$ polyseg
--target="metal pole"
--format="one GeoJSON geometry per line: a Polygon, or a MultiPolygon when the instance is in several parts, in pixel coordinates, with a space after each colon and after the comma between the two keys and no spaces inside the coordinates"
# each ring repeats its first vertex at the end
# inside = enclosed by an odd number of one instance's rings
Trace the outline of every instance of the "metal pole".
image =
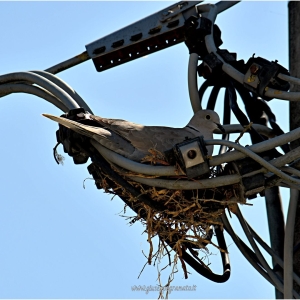
{"type": "MultiPolygon", "coordinates": [[[[288,6],[289,28],[289,70],[292,76],[299,78],[300,76],[300,34],[299,30],[300,26],[300,2],[296,1],[289,1],[288,6]]],[[[300,126],[300,102],[290,102],[290,131],[300,126]]],[[[298,201],[296,216],[295,228],[294,235],[294,245],[297,245],[300,241],[300,201],[298,201]]],[[[300,251],[296,250],[294,253],[294,272],[300,275],[300,251]]],[[[291,145],[292,149],[293,149],[300,145],[300,139],[299,139],[292,142],[291,145]]],[[[290,91],[295,92],[300,92],[300,87],[292,84],[290,91]]],[[[294,289],[299,293],[300,291],[300,287],[294,283],[294,289]]]]}

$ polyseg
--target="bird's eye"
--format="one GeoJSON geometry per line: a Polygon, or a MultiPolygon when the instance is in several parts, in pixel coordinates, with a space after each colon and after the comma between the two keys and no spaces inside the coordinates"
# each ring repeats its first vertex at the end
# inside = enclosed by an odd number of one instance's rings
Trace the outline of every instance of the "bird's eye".
{"type": "Polygon", "coordinates": [[[211,117],[210,115],[206,115],[205,117],[208,121],[209,119],[210,121],[211,117]]]}

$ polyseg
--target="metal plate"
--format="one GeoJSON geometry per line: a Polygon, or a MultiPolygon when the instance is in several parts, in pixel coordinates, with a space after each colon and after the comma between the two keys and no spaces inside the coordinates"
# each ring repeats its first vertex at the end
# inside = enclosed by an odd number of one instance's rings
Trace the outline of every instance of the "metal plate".
{"type": "Polygon", "coordinates": [[[183,27],[186,19],[193,14],[197,14],[195,6],[203,1],[181,1],[143,19],[104,37],[85,46],[89,56],[93,59],[97,71],[100,72],[124,63],[177,44],[184,41],[183,27]]]}

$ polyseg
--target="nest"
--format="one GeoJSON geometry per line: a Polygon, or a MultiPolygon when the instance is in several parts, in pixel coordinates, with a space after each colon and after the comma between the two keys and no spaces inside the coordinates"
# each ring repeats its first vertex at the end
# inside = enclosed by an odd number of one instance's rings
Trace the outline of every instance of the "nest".
{"type": "MultiPolygon", "coordinates": [[[[111,176],[91,164],[88,169],[95,179],[97,187],[102,189],[107,193],[119,196],[126,203],[124,211],[128,205],[138,214],[133,217],[129,217],[131,225],[139,220],[145,227],[145,231],[149,245],[149,253],[146,255],[147,259],[147,264],[151,264],[162,257],[167,255],[169,259],[169,266],[173,265],[168,284],[171,282],[177,262],[180,261],[185,278],[188,278],[188,272],[184,261],[182,258],[182,252],[188,250],[198,262],[206,268],[210,270],[208,265],[199,255],[200,251],[204,252],[206,258],[208,253],[207,245],[211,244],[221,251],[226,252],[226,250],[222,249],[211,241],[212,233],[212,225],[217,225],[223,227],[220,217],[230,205],[236,205],[237,202],[232,200],[237,194],[237,186],[226,186],[212,189],[194,190],[171,190],[163,188],[152,187],[127,179],[130,175],[148,177],[141,174],[133,174],[114,165],[111,166],[113,170],[130,184],[134,189],[138,191],[138,195],[134,195],[126,188],[122,185],[112,180],[111,176]],[[151,199],[151,205],[140,200],[142,196],[146,196],[151,199]],[[159,237],[159,243],[157,249],[154,249],[153,237],[159,237]],[[167,245],[175,251],[175,255],[172,260],[167,245]]],[[[167,165],[166,161],[161,153],[151,150],[150,155],[144,158],[143,162],[154,164],[157,163],[167,165]]],[[[179,175],[183,172],[178,172],[178,176],[172,176],[172,180],[187,179],[185,176],[179,175]]],[[[215,171],[211,168],[211,174],[204,178],[215,177],[215,171]]],[[[198,181],[202,178],[196,178],[198,181]]]]}

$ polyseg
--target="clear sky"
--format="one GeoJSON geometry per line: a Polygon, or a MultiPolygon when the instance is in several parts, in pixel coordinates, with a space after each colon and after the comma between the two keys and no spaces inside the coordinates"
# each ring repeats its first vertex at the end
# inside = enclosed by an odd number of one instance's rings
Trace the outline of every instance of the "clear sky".
{"type": "MultiPolygon", "coordinates": [[[[111,197],[96,189],[92,180],[83,180],[90,178],[85,165],[74,165],[72,159],[65,155],[65,166],[58,166],[54,161],[52,150],[56,143],[55,132],[58,128],[55,123],[41,116],[42,113],[61,114],[58,109],[41,99],[23,94],[14,94],[2,98],[0,123],[1,135],[0,163],[1,167],[0,228],[0,298],[157,298],[157,292],[135,292],[130,288],[135,285],[155,286],[157,275],[156,266],[147,266],[139,279],[137,278],[145,262],[142,252],[148,252],[147,238],[140,223],[129,226],[127,221],[119,215],[123,208],[123,202],[116,197],[111,202],[111,197]]],[[[42,70],[85,51],[85,45],[168,6],[175,2],[111,2],[0,2],[0,26],[1,30],[0,47],[0,74],[31,70],[42,70]]],[[[184,43],[98,74],[91,60],[57,75],[65,81],[83,97],[97,115],[113,118],[120,118],[148,125],[185,126],[192,115],[187,86],[188,51],[184,43]]],[[[287,2],[280,2],[242,2],[218,16],[216,21],[222,32],[223,44],[221,48],[237,53],[238,59],[248,60],[254,54],[270,60],[277,60],[288,69],[288,33],[287,2]]],[[[189,277],[186,281],[180,268],[172,284],[177,286],[196,285],[196,292],[172,292],[169,298],[274,298],[274,288],[255,271],[237,249],[226,234],[233,274],[228,282],[221,284],[210,282],[191,269],[189,277]]],[[[250,201],[255,205],[242,207],[243,212],[250,223],[265,240],[269,241],[264,199],[260,198],[250,201]]],[[[272,100],[270,105],[284,131],[288,131],[288,103],[281,100],[272,100]]],[[[215,272],[222,272],[220,258],[212,246],[211,267],[215,272]]],[[[231,221],[237,232],[241,232],[235,219],[231,221]]],[[[284,190],[283,203],[288,200],[284,190]]],[[[221,107],[217,106],[217,111],[221,112],[221,107]]],[[[60,146],[58,152],[64,154],[60,146]]]]}

